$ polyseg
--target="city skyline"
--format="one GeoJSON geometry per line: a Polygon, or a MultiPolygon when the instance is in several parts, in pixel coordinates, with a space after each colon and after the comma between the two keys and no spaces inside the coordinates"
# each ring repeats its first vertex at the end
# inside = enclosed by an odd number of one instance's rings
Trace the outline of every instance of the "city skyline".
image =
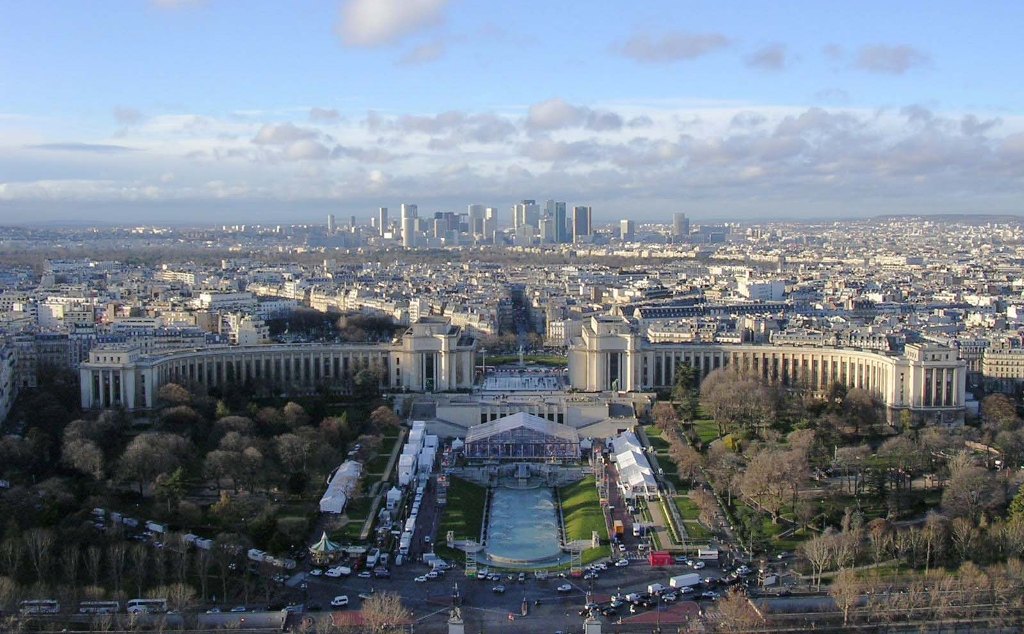
{"type": "Polygon", "coordinates": [[[297,8],[267,3],[161,0],[124,5],[115,15],[97,15],[89,3],[41,3],[12,7],[0,31],[0,88],[0,222],[197,222],[315,222],[330,214],[368,218],[379,208],[412,199],[426,213],[463,210],[471,202],[504,210],[520,198],[555,199],[593,207],[593,223],[667,221],[679,210],[698,221],[845,217],[937,213],[1019,213],[1024,134],[1019,88],[1006,81],[1022,57],[1011,26],[1020,22],[1020,7],[991,7],[980,13],[965,3],[912,3],[895,9],[881,3],[821,7],[652,3],[639,8],[600,3],[587,12],[529,2],[499,9],[443,0],[316,2],[297,8]]]}

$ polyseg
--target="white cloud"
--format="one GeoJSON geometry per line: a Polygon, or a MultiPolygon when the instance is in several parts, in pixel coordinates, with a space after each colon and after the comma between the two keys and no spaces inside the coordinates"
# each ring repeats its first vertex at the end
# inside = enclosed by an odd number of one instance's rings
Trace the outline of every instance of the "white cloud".
{"type": "Polygon", "coordinates": [[[650,63],[662,63],[693,59],[703,56],[730,45],[730,39],[719,33],[692,33],[677,31],[656,37],[646,33],[636,34],[615,48],[625,57],[641,62],[650,63]]]}
{"type": "Polygon", "coordinates": [[[762,70],[779,71],[785,68],[787,61],[787,56],[786,45],[779,43],[773,43],[762,48],[747,56],[746,61],[747,66],[762,70]]]}
{"type": "Polygon", "coordinates": [[[861,69],[873,73],[901,75],[911,69],[928,65],[931,57],[926,53],[908,46],[902,45],[893,46],[887,45],[874,45],[865,47],[859,52],[856,66],[861,69]]]}
{"type": "Polygon", "coordinates": [[[341,19],[337,31],[345,45],[357,47],[377,47],[395,42],[411,34],[441,22],[448,0],[347,0],[342,4],[341,19]]]}
{"type": "Polygon", "coordinates": [[[342,118],[337,110],[318,107],[312,107],[309,112],[309,120],[315,123],[329,123],[338,121],[342,118]]]}
{"type": "Polygon", "coordinates": [[[440,39],[418,45],[403,55],[398,62],[402,65],[417,65],[424,64],[438,60],[445,54],[445,44],[440,39]]]}
{"type": "Polygon", "coordinates": [[[572,105],[560,98],[554,98],[530,106],[526,124],[531,128],[539,130],[549,130],[575,126],[580,124],[586,118],[586,110],[572,105]]]}
{"type": "Polygon", "coordinates": [[[279,124],[267,124],[263,125],[252,140],[253,143],[261,145],[286,145],[301,140],[306,140],[315,138],[318,134],[315,130],[300,128],[290,123],[283,123],[279,124]]]}
{"type": "Polygon", "coordinates": [[[202,201],[266,204],[297,201],[345,201],[369,207],[397,199],[483,201],[495,204],[528,196],[559,195],[592,201],[598,210],[614,204],[622,213],[647,214],[682,198],[713,207],[769,213],[774,200],[807,212],[829,213],[855,201],[862,206],[880,200],[931,202],[936,209],[949,209],[950,200],[970,194],[979,208],[1007,211],[1008,196],[1019,196],[1020,174],[1024,164],[1024,118],[984,112],[950,112],[914,105],[901,109],[806,108],[706,103],[613,104],[587,107],[556,98],[535,104],[525,112],[368,113],[365,118],[319,115],[303,125],[282,121],[169,115],[152,116],[111,138],[43,139],[30,144],[0,146],[0,195],[3,204],[58,201],[72,209],[76,202],[131,201],[195,201],[189,209],[203,210],[202,201]],[[641,205],[634,192],[643,192],[641,205]]]}

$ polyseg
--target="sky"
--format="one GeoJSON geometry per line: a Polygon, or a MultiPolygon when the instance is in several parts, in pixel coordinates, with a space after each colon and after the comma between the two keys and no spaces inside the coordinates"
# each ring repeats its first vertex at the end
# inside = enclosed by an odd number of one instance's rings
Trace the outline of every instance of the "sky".
{"type": "Polygon", "coordinates": [[[285,223],[321,221],[327,213],[369,219],[378,207],[417,203],[421,213],[464,210],[471,202],[499,208],[501,221],[511,222],[510,205],[525,198],[592,205],[595,223],[620,220],[666,222],[678,210],[698,221],[840,218],[923,213],[1024,213],[1024,87],[1022,83],[1024,2],[741,1],[501,0],[35,0],[4,3],[0,31],[0,223],[285,223]]]}

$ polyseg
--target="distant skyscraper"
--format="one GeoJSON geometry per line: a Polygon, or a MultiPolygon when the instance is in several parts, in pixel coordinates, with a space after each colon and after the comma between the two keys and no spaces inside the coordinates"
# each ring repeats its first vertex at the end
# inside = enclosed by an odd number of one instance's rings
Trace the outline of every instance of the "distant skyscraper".
{"type": "Polygon", "coordinates": [[[555,234],[554,241],[557,243],[567,243],[569,234],[569,226],[567,222],[566,209],[566,203],[562,201],[547,200],[545,206],[545,210],[548,216],[553,221],[555,234]]]}
{"type": "Polygon", "coordinates": [[[480,204],[470,204],[467,209],[468,217],[468,232],[475,237],[481,236],[484,232],[485,207],[480,204]]]}
{"type": "Polygon", "coordinates": [[[513,227],[518,230],[521,226],[530,226],[536,229],[539,227],[540,210],[535,200],[523,200],[513,206],[513,227]]]}
{"type": "Polygon", "coordinates": [[[591,234],[591,219],[592,209],[588,206],[574,206],[573,211],[573,220],[572,224],[573,232],[573,243],[588,241],[591,234]]]}
{"type": "Polygon", "coordinates": [[[627,219],[622,219],[620,222],[620,237],[623,242],[631,242],[635,240],[635,224],[633,220],[627,219]]]}
{"type": "Polygon", "coordinates": [[[689,221],[685,213],[679,212],[675,212],[673,215],[673,222],[672,237],[677,241],[682,241],[688,238],[690,231],[689,221]]]}
{"type": "Polygon", "coordinates": [[[415,248],[417,245],[417,229],[418,209],[416,204],[401,204],[401,218],[402,240],[403,247],[410,248],[415,248]]]}
{"type": "Polygon", "coordinates": [[[497,222],[498,212],[497,208],[491,207],[487,207],[485,210],[483,235],[485,240],[494,240],[497,229],[497,222]]]}
{"type": "Polygon", "coordinates": [[[350,215],[350,220],[349,227],[354,230],[356,226],[356,216],[352,215],[351,217],[350,215]]]}
{"type": "Polygon", "coordinates": [[[380,207],[378,211],[378,226],[381,237],[388,229],[389,220],[388,219],[388,207],[380,207]]]}
{"type": "Polygon", "coordinates": [[[334,235],[336,230],[335,219],[335,214],[328,214],[327,219],[327,235],[334,235]]]}

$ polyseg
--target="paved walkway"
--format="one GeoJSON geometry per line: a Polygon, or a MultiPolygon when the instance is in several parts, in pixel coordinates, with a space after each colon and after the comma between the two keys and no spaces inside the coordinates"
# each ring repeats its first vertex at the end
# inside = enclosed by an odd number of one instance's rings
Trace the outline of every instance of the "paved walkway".
{"type": "Polygon", "coordinates": [[[369,493],[375,496],[371,506],[369,514],[360,533],[359,539],[364,542],[367,540],[381,503],[388,491],[382,491],[384,482],[386,481],[400,455],[406,433],[405,427],[399,429],[399,435],[397,441],[394,443],[390,457],[381,480],[377,482],[373,485],[376,490],[369,493]]]}

